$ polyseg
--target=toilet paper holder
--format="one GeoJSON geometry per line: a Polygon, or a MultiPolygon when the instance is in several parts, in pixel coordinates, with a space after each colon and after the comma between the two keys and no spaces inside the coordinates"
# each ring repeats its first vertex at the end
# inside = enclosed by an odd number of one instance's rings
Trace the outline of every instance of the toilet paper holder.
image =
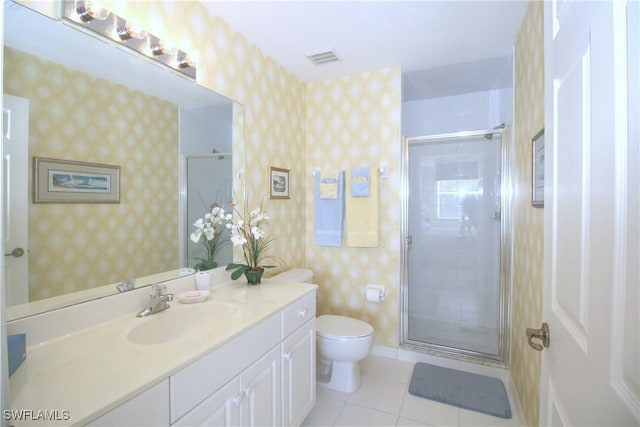
{"type": "Polygon", "coordinates": [[[366,293],[367,301],[372,302],[380,302],[384,300],[386,295],[386,290],[385,286],[381,285],[368,284],[366,287],[366,293]]]}

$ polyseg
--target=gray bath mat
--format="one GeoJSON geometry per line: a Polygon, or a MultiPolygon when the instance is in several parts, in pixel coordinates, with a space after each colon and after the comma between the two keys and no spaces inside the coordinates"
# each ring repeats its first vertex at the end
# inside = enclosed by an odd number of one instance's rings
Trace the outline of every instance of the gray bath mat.
{"type": "Polygon", "coordinates": [[[412,395],[503,418],[511,418],[511,411],[504,385],[500,379],[490,377],[432,365],[425,363],[416,363],[409,387],[409,391],[412,395]]]}

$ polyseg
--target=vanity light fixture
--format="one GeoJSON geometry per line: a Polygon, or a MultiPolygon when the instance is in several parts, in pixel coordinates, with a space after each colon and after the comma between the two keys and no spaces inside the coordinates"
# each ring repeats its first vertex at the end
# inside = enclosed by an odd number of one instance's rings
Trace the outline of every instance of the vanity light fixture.
{"type": "Polygon", "coordinates": [[[165,42],[156,36],[136,27],[132,23],[117,15],[103,8],[95,0],[64,0],[63,4],[64,8],[63,15],[64,21],[92,31],[120,45],[132,49],[161,64],[166,66],[179,73],[192,79],[196,79],[196,66],[185,52],[171,47],[165,42]]]}

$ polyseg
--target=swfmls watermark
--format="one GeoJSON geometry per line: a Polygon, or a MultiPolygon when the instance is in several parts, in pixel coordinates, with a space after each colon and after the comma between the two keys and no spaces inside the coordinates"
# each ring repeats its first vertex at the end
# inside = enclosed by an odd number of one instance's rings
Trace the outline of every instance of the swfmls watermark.
{"type": "Polygon", "coordinates": [[[46,409],[42,410],[24,409],[7,409],[2,411],[4,420],[13,421],[41,421],[45,422],[50,421],[66,421],[70,420],[70,410],[50,410],[46,409]]]}

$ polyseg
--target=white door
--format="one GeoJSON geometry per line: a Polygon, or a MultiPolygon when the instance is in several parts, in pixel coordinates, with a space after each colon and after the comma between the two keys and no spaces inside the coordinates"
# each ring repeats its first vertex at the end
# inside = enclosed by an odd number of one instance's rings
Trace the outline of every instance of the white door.
{"type": "Polygon", "coordinates": [[[637,2],[612,1],[592,2],[545,2],[545,152],[546,162],[543,320],[549,324],[550,346],[542,352],[541,425],[638,425],[640,408],[639,341],[638,327],[639,293],[638,267],[640,263],[638,194],[640,190],[638,175],[638,89],[637,58],[635,68],[626,58],[639,55],[627,51],[627,40],[634,31],[637,43],[637,2]]]}
{"type": "Polygon", "coordinates": [[[5,257],[5,280],[8,306],[28,302],[28,197],[29,193],[28,188],[28,140],[29,100],[9,95],[3,93],[3,140],[4,172],[3,183],[5,199],[4,208],[4,242],[3,246],[5,257]]]}

